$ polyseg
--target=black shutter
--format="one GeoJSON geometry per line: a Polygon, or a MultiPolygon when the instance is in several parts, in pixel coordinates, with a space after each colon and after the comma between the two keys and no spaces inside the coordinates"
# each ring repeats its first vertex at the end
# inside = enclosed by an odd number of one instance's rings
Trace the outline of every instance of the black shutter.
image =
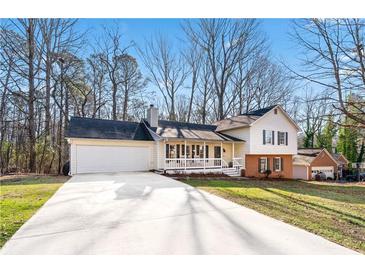
{"type": "Polygon", "coordinates": [[[271,170],[270,165],[270,160],[271,159],[267,158],[267,165],[266,170],[271,170]]]}
{"type": "Polygon", "coordinates": [[[263,130],[263,144],[265,145],[266,144],[265,141],[265,130],[263,130]]]}
{"type": "Polygon", "coordinates": [[[280,159],[281,171],[285,170],[284,169],[283,165],[285,164],[283,164],[284,160],[283,162],[284,159],[281,157],[280,159]]]}
{"type": "Polygon", "coordinates": [[[285,140],[287,146],[288,144],[288,132],[285,132],[285,136],[286,142],[285,140]]]}
{"type": "Polygon", "coordinates": [[[260,158],[258,158],[258,172],[261,173],[260,164],[260,158]]]}
{"type": "Polygon", "coordinates": [[[272,132],[272,145],[276,144],[275,143],[275,135],[273,130],[272,132]]]}
{"type": "Polygon", "coordinates": [[[280,145],[280,131],[278,131],[277,134],[277,144],[280,145]]]}
{"type": "Polygon", "coordinates": [[[206,156],[204,157],[209,158],[209,147],[210,146],[206,145],[206,150],[205,148],[206,156]]]}

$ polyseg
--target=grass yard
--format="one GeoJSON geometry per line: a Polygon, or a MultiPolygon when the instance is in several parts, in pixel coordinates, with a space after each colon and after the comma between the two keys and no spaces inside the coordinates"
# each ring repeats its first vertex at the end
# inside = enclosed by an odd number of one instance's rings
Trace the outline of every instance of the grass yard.
{"type": "Polygon", "coordinates": [[[20,177],[13,179],[0,180],[0,247],[2,247],[9,238],[34,214],[58,189],[63,183],[69,179],[68,177],[60,176],[27,176],[23,177],[20,177]]]}
{"type": "Polygon", "coordinates": [[[365,185],[343,185],[323,183],[316,183],[296,181],[277,181],[243,180],[242,181],[224,180],[184,179],[183,182],[198,188],[217,195],[242,205],[253,209],[264,214],[312,232],[339,244],[365,254],[365,185]]]}

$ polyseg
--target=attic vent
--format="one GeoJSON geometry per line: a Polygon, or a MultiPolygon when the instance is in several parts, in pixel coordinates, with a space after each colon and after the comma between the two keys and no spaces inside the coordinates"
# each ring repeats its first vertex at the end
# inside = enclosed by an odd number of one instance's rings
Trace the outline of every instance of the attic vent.
{"type": "Polygon", "coordinates": [[[274,114],[277,114],[277,109],[275,107],[274,112],[274,114]]]}

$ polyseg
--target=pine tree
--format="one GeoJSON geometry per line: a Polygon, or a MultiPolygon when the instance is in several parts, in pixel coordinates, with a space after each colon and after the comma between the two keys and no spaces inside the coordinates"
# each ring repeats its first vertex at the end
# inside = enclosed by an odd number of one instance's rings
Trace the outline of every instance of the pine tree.
{"type": "Polygon", "coordinates": [[[337,146],[338,151],[342,153],[350,162],[356,162],[358,157],[358,148],[359,132],[357,128],[355,127],[350,127],[353,123],[353,122],[350,118],[346,117],[345,122],[343,127],[340,127],[339,134],[339,138],[337,146]]]}
{"type": "Polygon", "coordinates": [[[329,151],[332,152],[332,150],[333,140],[336,134],[336,131],[337,129],[332,116],[330,116],[326,124],[323,129],[323,131],[318,134],[317,137],[317,146],[321,148],[325,148],[329,151]]]}

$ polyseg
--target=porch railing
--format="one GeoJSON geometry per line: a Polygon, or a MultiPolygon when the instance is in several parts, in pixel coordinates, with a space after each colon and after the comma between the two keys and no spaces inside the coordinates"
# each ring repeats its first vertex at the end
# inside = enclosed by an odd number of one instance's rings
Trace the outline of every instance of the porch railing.
{"type": "Polygon", "coordinates": [[[233,165],[233,167],[243,167],[244,164],[243,159],[244,158],[240,158],[236,157],[232,159],[233,165]]]}
{"type": "Polygon", "coordinates": [[[166,158],[165,161],[165,169],[191,169],[198,168],[196,169],[211,168],[220,168],[225,166],[223,165],[226,165],[224,160],[220,158],[170,158],[166,158]]]}

